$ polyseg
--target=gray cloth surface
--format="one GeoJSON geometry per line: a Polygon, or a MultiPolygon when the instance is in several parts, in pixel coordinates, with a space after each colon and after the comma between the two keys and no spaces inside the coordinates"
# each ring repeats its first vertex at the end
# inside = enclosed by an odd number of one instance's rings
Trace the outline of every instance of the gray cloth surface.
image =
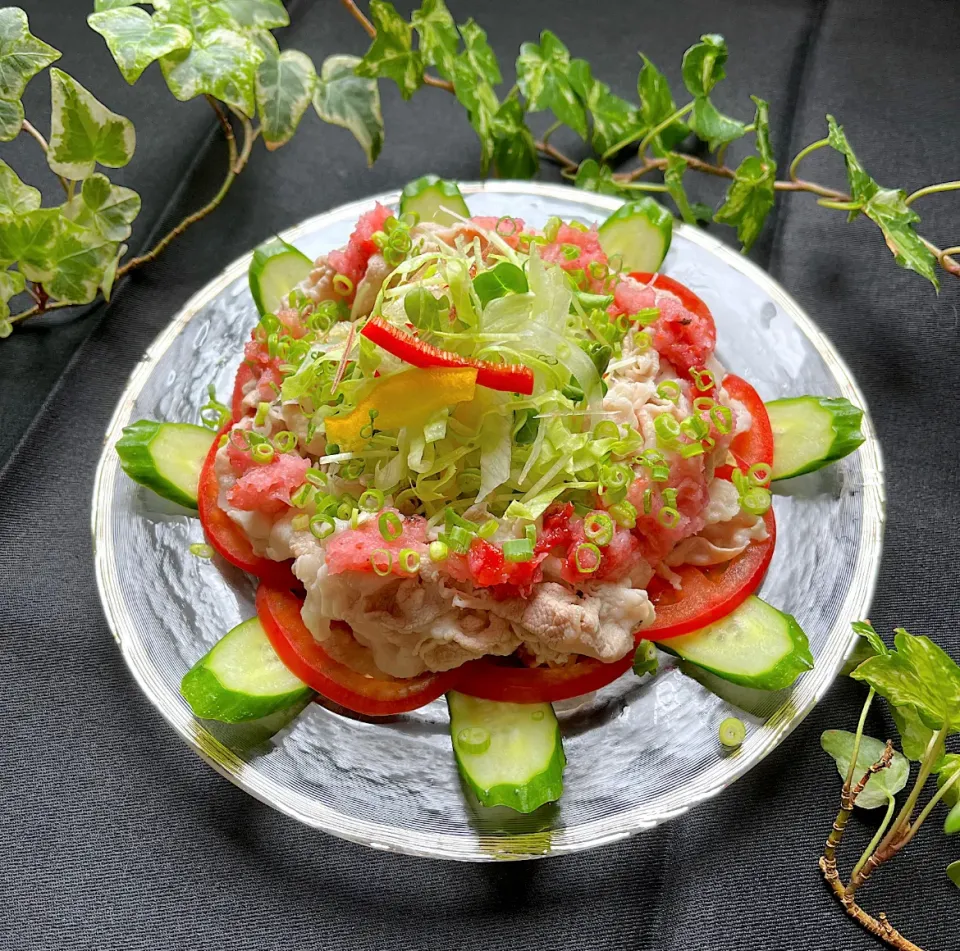
{"type": "MultiPolygon", "coordinates": [[[[104,429],[133,365],[182,304],[234,258],[273,232],[340,203],[402,184],[429,169],[447,177],[477,177],[477,143],[458,106],[442,90],[424,89],[408,104],[384,83],[387,143],[371,171],[349,134],[308,117],[293,143],[271,156],[260,147],[222,208],[122,286],[110,306],[97,305],[57,327],[31,325],[0,344],[0,565],[2,858],[0,862],[0,947],[7,949],[356,949],[722,949],[726,951],[862,951],[876,942],[846,918],[820,881],[816,860],[836,809],[839,779],[817,740],[824,728],[853,728],[863,697],[858,685],[841,681],[782,747],[725,794],[678,821],[619,845],[561,859],[504,866],[463,866],[377,853],[303,828],[234,788],[184,746],[137,690],[104,623],[95,587],[89,526],[92,481],[104,429]]],[[[641,48],[678,80],[681,51],[705,31],[723,32],[732,55],[718,101],[737,115],[750,113],[749,93],[769,98],[781,168],[799,147],[824,135],[824,112],[835,112],[867,166],[883,183],[911,188],[957,177],[956,112],[960,94],[960,7],[943,1],[755,0],[574,4],[565,0],[449,2],[458,18],[476,14],[506,65],[521,42],[550,27],[622,95],[633,95],[641,48]]],[[[960,284],[947,278],[939,298],[920,277],[895,268],[876,229],[796,195],[785,198],[753,253],[825,329],[858,376],[878,426],[887,466],[890,523],[873,619],[884,632],[900,623],[960,655],[956,571],[960,555],[957,438],[960,284]]],[[[63,66],[138,126],[138,156],[116,179],[141,191],[145,208],[132,242],[135,249],[205,201],[218,185],[225,153],[203,103],[176,104],[153,66],[132,91],[121,81],[100,39],[82,24],[89,5],[79,0],[27,0],[34,31],[66,52],[63,66]]],[[[870,887],[863,897],[928,951],[956,949],[956,892],[942,870],[958,853],[933,824],[870,887]]],[[[284,40],[320,60],[334,51],[363,52],[366,39],[334,0],[300,1],[284,40]]],[[[959,196],[923,199],[924,234],[955,244],[959,196]]],[[[34,183],[42,177],[41,159],[29,140],[18,140],[2,156],[34,183]]],[[[822,151],[804,172],[842,183],[838,159],[822,151]]],[[[871,834],[871,821],[855,819],[845,858],[852,862],[871,834]]],[[[30,88],[26,112],[44,125],[45,78],[30,88]]],[[[893,734],[881,706],[867,725],[873,735],[893,734]]],[[[695,197],[715,198],[717,183],[707,181],[695,197]]]]}

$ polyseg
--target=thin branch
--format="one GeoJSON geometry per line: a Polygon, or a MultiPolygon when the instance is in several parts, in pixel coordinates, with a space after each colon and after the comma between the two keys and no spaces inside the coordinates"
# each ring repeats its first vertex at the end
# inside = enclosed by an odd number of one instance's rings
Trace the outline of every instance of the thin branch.
{"type": "Polygon", "coordinates": [[[55,309],[59,309],[64,307],[77,306],[71,303],[62,301],[43,301],[42,303],[35,306],[26,311],[13,315],[8,318],[9,322],[13,324],[55,309]]]}
{"type": "Polygon", "coordinates": [[[452,82],[425,73],[423,77],[423,82],[427,85],[443,89],[451,93],[454,93],[454,86],[452,82]]]}
{"type": "Polygon", "coordinates": [[[562,171],[567,171],[571,172],[579,169],[579,163],[574,160],[552,145],[541,140],[535,142],[536,149],[543,155],[560,165],[562,171]]]}
{"type": "MultiPolygon", "coordinates": [[[[48,143],[42,134],[28,120],[24,119],[22,125],[22,130],[26,132],[36,140],[45,154],[48,153],[48,143]]],[[[67,181],[63,176],[56,175],[64,191],[69,194],[70,188],[67,181]]]]}
{"type": "Polygon", "coordinates": [[[789,166],[789,177],[791,181],[798,182],[797,169],[800,163],[806,156],[819,149],[829,145],[829,140],[825,138],[808,145],[798,153],[789,166]]]}
{"type": "Polygon", "coordinates": [[[896,801],[893,795],[888,794],[888,806],[884,817],[875,834],[861,856],[854,868],[852,873],[852,877],[857,875],[861,870],[875,850],[886,832],[893,817],[896,806],[896,801]]]}
{"type": "Polygon", "coordinates": [[[341,0],[342,4],[361,25],[371,39],[375,38],[377,31],[373,24],[359,8],[353,0],[341,0]]]}
{"type": "Polygon", "coordinates": [[[919,198],[927,195],[960,189],[960,181],[951,181],[932,185],[922,188],[909,195],[905,200],[905,204],[909,206],[914,201],[919,198]]]}

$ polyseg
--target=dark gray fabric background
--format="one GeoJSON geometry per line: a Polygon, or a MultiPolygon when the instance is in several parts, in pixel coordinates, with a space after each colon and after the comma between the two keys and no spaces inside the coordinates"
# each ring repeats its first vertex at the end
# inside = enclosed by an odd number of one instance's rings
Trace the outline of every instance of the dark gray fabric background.
{"type": "MultiPolygon", "coordinates": [[[[223,781],[177,739],[134,687],[103,620],[95,588],[88,523],[93,474],[107,420],[135,362],[186,299],[248,247],[303,218],[433,170],[448,177],[477,176],[477,144],[460,110],[443,91],[425,89],[407,105],[385,84],[386,148],[371,171],[349,134],[307,117],[293,143],[272,156],[260,147],[223,207],[120,288],[113,302],[54,325],[31,325],[0,344],[0,737],[0,949],[390,949],[722,949],[726,951],[861,951],[875,942],[845,918],[819,880],[816,859],[835,810],[839,779],[817,743],[823,728],[853,728],[862,698],[857,685],[842,682],[780,749],[733,789],[679,821],[623,844],[568,858],[506,866],[465,866],[380,854],[304,829],[223,781]]],[[[884,183],[913,187],[958,177],[957,118],[960,101],[960,7],[945,0],[689,0],[682,2],[449,2],[457,17],[478,16],[506,65],[522,41],[552,28],[622,95],[633,95],[641,48],[678,80],[680,55],[702,31],[724,32],[732,50],[720,104],[745,117],[750,92],[769,99],[781,165],[801,146],[824,135],[824,112],[835,112],[870,170],[884,183]]],[[[783,200],[754,253],[828,332],[864,387],[882,440],[888,474],[889,528],[873,621],[886,632],[896,623],[931,636],[960,657],[956,622],[960,482],[957,465],[959,283],[948,278],[939,298],[920,278],[894,267],[876,229],[793,195],[783,200]]],[[[117,179],[140,190],[145,205],[132,241],[135,248],[206,200],[219,184],[225,154],[204,103],[177,104],[153,66],[133,90],[121,81],[100,39],[84,26],[85,0],[25,0],[35,33],[64,51],[63,66],[137,126],[138,154],[117,179]]],[[[958,894],[942,871],[960,852],[932,825],[863,895],[928,951],[956,950],[958,894]]],[[[285,39],[320,60],[334,51],[363,52],[366,39],[334,0],[300,1],[285,39]]],[[[923,199],[924,233],[949,244],[960,240],[960,195],[923,199]]],[[[30,182],[52,184],[33,141],[24,137],[0,151],[30,182]]],[[[27,114],[45,128],[49,82],[40,77],[27,92],[27,114]]],[[[821,151],[804,171],[842,182],[838,158],[821,151]]],[[[852,861],[870,833],[869,823],[857,820],[846,858],[852,861]]],[[[868,729],[885,737],[892,724],[876,713],[868,729]]],[[[715,183],[705,182],[696,197],[715,199],[715,183]]]]}

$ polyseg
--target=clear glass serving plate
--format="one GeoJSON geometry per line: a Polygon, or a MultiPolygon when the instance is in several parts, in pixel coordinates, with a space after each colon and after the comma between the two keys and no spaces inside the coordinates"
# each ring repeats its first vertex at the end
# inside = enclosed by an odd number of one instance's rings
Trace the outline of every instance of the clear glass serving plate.
{"type": "MultiPolygon", "coordinates": [[[[559,711],[568,761],[563,800],[528,817],[476,805],[460,784],[448,734],[446,706],[441,699],[416,712],[378,722],[362,721],[313,703],[288,723],[233,727],[196,720],[177,691],[183,674],[225,631],[254,613],[254,581],[226,564],[192,556],[188,546],[204,539],[199,521],[134,484],[120,471],[114,447],[123,426],[138,418],[195,421],[211,381],[225,397],[257,314],[247,288],[248,254],[195,296],[157,339],[134,371],[108,429],[95,484],[92,519],[98,584],[107,620],[133,676],[170,725],[216,770],[261,801],[314,828],[380,849],[457,860],[519,859],[568,853],[616,841],[682,814],[730,785],[781,743],[828,690],[851,646],[850,621],[866,615],[879,568],[884,518],[882,459],[869,415],[864,420],[865,445],[837,465],[777,486],[774,503],[778,526],[776,554],[759,594],[797,618],[809,636],[817,666],[787,691],[769,694],[734,687],[681,668],[665,654],[658,675],[641,680],[629,673],[582,704],[559,711]],[[718,744],[717,725],[730,714],[748,722],[747,740],[737,752],[725,755],[718,744]]],[[[730,370],[752,381],[764,399],[803,394],[841,395],[864,407],[863,396],[834,348],[800,307],[762,270],[700,230],[679,225],[663,268],[706,300],[717,321],[719,358],[730,370]]],[[[518,216],[540,227],[551,214],[590,223],[604,219],[619,201],[561,186],[493,181],[461,186],[474,214],[518,216]]],[[[374,203],[372,197],[312,218],[283,235],[313,257],[345,242],[359,214],[374,203]]],[[[398,191],[374,196],[384,204],[396,204],[398,191]]]]}

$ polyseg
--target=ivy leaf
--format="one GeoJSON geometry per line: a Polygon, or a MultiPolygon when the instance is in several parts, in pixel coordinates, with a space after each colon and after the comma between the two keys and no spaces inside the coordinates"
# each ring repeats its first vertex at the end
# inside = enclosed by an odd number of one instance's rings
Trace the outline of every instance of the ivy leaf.
{"type": "MultiPolygon", "coordinates": [[[[960,754],[951,753],[943,756],[937,765],[938,781],[938,788],[946,784],[960,769],[960,754]]],[[[956,782],[943,796],[944,803],[951,807],[955,806],[960,799],[960,787],[956,782]]]]}
{"type": "Polygon", "coordinates": [[[542,31],[539,44],[528,42],[521,45],[516,64],[518,83],[531,111],[550,109],[558,120],[571,128],[586,141],[588,135],[584,106],[571,84],[569,73],[570,61],[569,52],[562,42],[550,31],[542,31]]]}
{"type": "Polygon", "coordinates": [[[0,141],[11,141],[16,138],[22,128],[24,117],[24,110],[20,100],[0,100],[0,141]]]}
{"type": "Polygon", "coordinates": [[[177,24],[189,30],[195,38],[200,38],[217,29],[224,29],[238,31],[242,29],[241,25],[223,5],[212,0],[163,0],[163,5],[155,4],[158,8],[154,18],[161,23],[177,24]]]}
{"type": "Polygon", "coordinates": [[[664,182],[679,211],[683,221],[689,224],[695,224],[697,219],[686,193],[683,183],[683,177],[687,168],[687,163],[683,158],[672,152],[667,154],[667,164],[664,170],[664,182]]]}
{"type": "Polygon", "coordinates": [[[141,210],[141,197],[133,190],[112,184],[106,176],[97,173],[84,180],[81,192],[63,206],[63,216],[81,227],[97,232],[105,239],[116,242],[126,239],[131,234],[131,224],[141,210]]]}
{"type": "Polygon", "coordinates": [[[581,162],[573,185],[588,191],[622,197],[626,197],[627,191],[621,188],[613,178],[613,170],[608,166],[599,164],[595,159],[591,158],[581,162]]]}
{"type": "Polygon", "coordinates": [[[128,249],[127,244],[121,244],[116,253],[105,269],[100,285],[104,295],[105,300],[110,300],[120,261],[126,253],[128,249]]]}
{"type": "Polygon", "coordinates": [[[729,189],[724,203],[714,215],[716,221],[735,226],[744,252],[748,251],[758,236],[775,200],[775,186],[777,165],[772,152],[769,136],[768,103],[756,97],[752,97],[756,105],[755,127],[759,156],[749,156],[743,160],[736,171],[734,180],[729,189]]]}
{"type": "Polygon", "coordinates": [[[886,655],[891,652],[881,637],[869,621],[858,621],[851,624],[852,629],[869,645],[874,655],[886,655]]]}
{"type": "Polygon", "coordinates": [[[720,34],[706,34],[701,36],[701,42],[692,46],[685,52],[682,63],[682,74],[684,83],[691,94],[695,98],[708,96],[716,84],[725,77],[725,65],[728,55],[727,44],[720,34]]]}
{"type": "Polygon", "coordinates": [[[322,120],[348,129],[358,141],[367,156],[368,164],[372,165],[381,151],[384,139],[384,130],[379,93],[376,80],[357,76],[355,70],[361,61],[358,57],[346,55],[335,55],[327,58],[323,63],[313,96],[313,106],[322,120]]]}
{"type": "Polygon", "coordinates": [[[38,209],[41,203],[41,194],[39,190],[22,182],[14,170],[4,162],[0,160],[0,216],[19,215],[38,209]]]}
{"type": "MultiPolygon", "coordinates": [[[[872,775],[857,798],[856,805],[867,810],[886,806],[891,798],[904,788],[909,778],[909,761],[899,752],[894,751],[890,766],[872,775]]],[[[848,774],[852,759],[856,736],[848,731],[828,730],[821,735],[821,747],[834,759],[841,777],[845,780],[848,774]]],[[[863,735],[861,739],[854,771],[854,781],[859,782],[873,764],[881,760],[886,744],[874,738],[863,735]]]]}
{"type": "Polygon", "coordinates": [[[290,18],[281,0],[217,0],[217,5],[226,10],[241,27],[270,29],[289,26],[290,18]]]}
{"type": "Polygon", "coordinates": [[[607,84],[594,78],[589,63],[582,59],[573,59],[570,64],[569,75],[572,86],[592,116],[592,146],[598,153],[605,153],[618,143],[642,131],[645,127],[638,110],[625,100],[612,93],[607,84]]]}
{"type": "Polygon", "coordinates": [[[496,56],[487,41],[487,34],[472,18],[458,28],[463,39],[465,48],[461,56],[462,60],[468,62],[476,75],[493,86],[503,81],[496,56]]]}
{"type": "Polygon", "coordinates": [[[512,97],[504,101],[493,118],[494,150],[493,159],[498,175],[503,178],[522,179],[532,178],[538,170],[538,156],[534,138],[524,120],[524,110],[520,102],[512,97]]]}
{"type": "Polygon", "coordinates": [[[23,10],[17,7],[0,8],[0,99],[10,101],[19,100],[29,80],[60,57],[60,52],[30,34],[27,16],[23,10]]]}
{"type": "Polygon", "coordinates": [[[919,717],[913,709],[905,707],[901,708],[892,707],[891,712],[901,738],[901,746],[905,755],[912,761],[919,761],[923,759],[934,734],[933,730],[923,724],[919,717]]]}
{"type": "Polygon", "coordinates": [[[469,120],[481,143],[481,173],[486,175],[495,152],[495,119],[501,107],[497,96],[490,84],[477,76],[472,63],[462,52],[455,60],[452,72],[455,95],[459,102],[466,108],[469,120]]]}
{"type": "Polygon", "coordinates": [[[943,651],[927,637],[912,635],[902,628],[896,630],[895,649],[887,654],[868,659],[850,675],[855,679],[863,681],[872,687],[894,707],[916,715],[926,728],[937,731],[945,729],[950,733],[960,732],[960,667],[943,651]]]}
{"type": "Polygon", "coordinates": [[[131,7],[141,0],[94,0],[94,12],[103,12],[111,10],[131,7]]]}
{"type": "MultiPolygon", "coordinates": [[[[838,125],[833,115],[827,115],[828,129],[828,142],[830,146],[844,156],[846,170],[851,196],[856,201],[867,202],[879,189],[879,184],[866,172],[846,138],[843,127],[838,125]]],[[[859,212],[851,211],[848,220],[853,220],[859,212]]]]}
{"type": "Polygon", "coordinates": [[[57,174],[71,180],[79,181],[92,174],[97,163],[112,168],[122,167],[130,161],[135,149],[135,132],[132,122],[106,108],[87,90],[67,74],[54,67],[50,70],[52,105],[51,132],[47,157],[50,168],[57,174]]]}
{"type": "Polygon", "coordinates": [[[251,117],[255,114],[254,86],[257,67],[264,56],[262,49],[246,37],[232,30],[218,28],[195,36],[194,42],[189,50],[176,51],[161,58],[161,67],[168,86],[178,100],[186,101],[203,94],[208,94],[236,108],[246,116],[251,117]]]}
{"type": "Polygon", "coordinates": [[[53,258],[56,264],[53,274],[44,284],[45,289],[54,299],[75,304],[90,303],[97,295],[105,275],[105,271],[117,252],[117,244],[106,240],[102,235],[61,218],[53,249],[53,258]]]}
{"type": "MultiPolygon", "coordinates": [[[[643,125],[651,129],[667,120],[677,109],[666,78],[646,56],[640,53],[644,64],[638,76],[638,94],[641,104],[640,113],[643,125]]],[[[655,155],[662,156],[679,144],[689,133],[689,127],[682,120],[674,120],[651,140],[651,148],[655,155]]]]}
{"type": "Polygon", "coordinates": [[[291,139],[311,101],[317,80],[314,64],[308,55],[295,50],[287,50],[279,55],[266,55],[258,67],[256,79],[256,95],[264,141],[268,150],[276,150],[291,139]]]}
{"type": "Polygon", "coordinates": [[[44,281],[52,276],[54,264],[53,251],[58,225],[61,219],[60,211],[54,208],[42,209],[38,208],[14,217],[0,219],[0,265],[5,267],[17,261],[26,279],[38,282],[44,281]]]}
{"type": "Polygon", "coordinates": [[[423,83],[423,60],[420,53],[412,49],[412,28],[398,13],[393,5],[385,0],[371,0],[370,12],[378,33],[372,44],[355,71],[358,76],[373,78],[384,77],[395,81],[404,99],[409,99],[423,83]]]}
{"type": "Polygon", "coordinates": [[[22,293],[25,288],[25,280],[20,271],[0,270],[0,321],[10,316],[9,300],[17,294],[22,293]]]}
{"type": "Polygon", "coordinates": [[[177,24],[160,23],[139,7],[125,7],[92,14],[88,18],[88,23],[93,30],[103,36],[110,52],[127,82],[132,85],[136,82],[148,66],[161,57],[175,50],[188,48],[194,40],[191,31],[177,24]]]}
{"type": "Polygon", "coordinates": [[[708,98],[703,97],[696,100],[690,122],[691,127],[698,137],[706,141],[710,150],[714,151],[722,145],[727,144],[743,136],[746,131],[746,126],[737,120],[720,113],[708,98]]]}
{"type": "Polygon", "coordinates": [[[453,62],[459,47],[460,37],[454,21],[443,0],[424,0],[421,7],[412,14],[412,24],[419,36],[419,51],[425,63],[436,67],[441,76],[448,80],[452,78],[453,62]]]}

